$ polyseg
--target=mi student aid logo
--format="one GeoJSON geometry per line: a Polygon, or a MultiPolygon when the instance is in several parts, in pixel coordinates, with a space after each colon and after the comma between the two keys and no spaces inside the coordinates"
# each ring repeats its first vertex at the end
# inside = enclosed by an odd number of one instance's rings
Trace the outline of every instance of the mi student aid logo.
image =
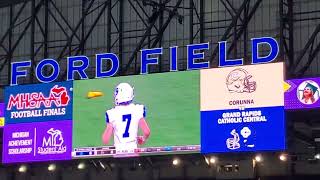
{"type": "Polygon", "coordinates": [[[11,94],[8,101],[6,110],[11,111],[14,107],[16,110],[11,112],[11,118],[28,118],[35,117],[65,115],[66,113],[66,106],[68,106],[70,99],[71,99],[66,88],[67,87],[60,87],[56,85],[51,88],[48,96],[46,96],[41,92],[21,93],[14,95],[11,94]],[[54,104],[56,107],[52,108],[54,104]]]}
{"type": "Polygon", "coordinates": [[[38,154],[46,155],[51,154],[62,154],[66,152],[67,150],[67,148],[65,144],[64,145],[64,140],[62,131],[52,128],[50,128],[47,132],[47,133],[43,138],[42,142],[42,146],[37,148],[38,154]]]}

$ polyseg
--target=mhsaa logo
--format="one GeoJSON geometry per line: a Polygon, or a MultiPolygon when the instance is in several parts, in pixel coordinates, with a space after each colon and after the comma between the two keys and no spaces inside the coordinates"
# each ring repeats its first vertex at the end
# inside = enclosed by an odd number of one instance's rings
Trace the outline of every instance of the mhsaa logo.
{"type": "Polygon", "coordinates": [[[58,107],[63,107],[68,105],[70,100],[70,96],[68,94],[66,87],[59,87],[57,84],[50,89],[50,93],[47,97],[41,92],[24,93],[20,93],[15,95],[10,94],[9,100],[7,106],[7,110],[11,110],[14,106],[15,107],[19,110],[26,109],[34,109],[41,108],[41,106],[48,108],[52,107],[53,103],[54,104],[58,107]]]}

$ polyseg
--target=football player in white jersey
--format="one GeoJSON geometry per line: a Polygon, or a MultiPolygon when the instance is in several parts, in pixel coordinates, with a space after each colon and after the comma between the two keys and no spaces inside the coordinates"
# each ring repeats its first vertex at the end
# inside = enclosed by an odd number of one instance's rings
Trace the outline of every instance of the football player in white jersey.
{"type": "Polygon", "coordinates": [[[114,135],[114,145],[116,149],[117,153],[134,153],[135,149],[140,145],[144,144],[150,135],[150,130],[148,125],[145,119],[146,114],[146,110],[144,105],[136,104],[133,103],[134,93],[134,88],[130,84],[126,83],[121,83],[116,86],[114,94],[115,107],[111,109],[106,111],[106,121],[107,125],[104,132],[102,136],[103,143],[107,145],[109,144],[112,134],[114,135]],[[140,126],[143,136],[138,136],[138,130],[140,126]]]}

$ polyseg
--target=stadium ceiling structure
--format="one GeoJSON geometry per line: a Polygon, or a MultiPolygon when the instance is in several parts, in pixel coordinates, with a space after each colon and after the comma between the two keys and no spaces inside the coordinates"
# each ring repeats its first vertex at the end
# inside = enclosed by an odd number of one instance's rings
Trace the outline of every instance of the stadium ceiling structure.
{"type": "MultiPolygon", "coordinates": [[[[275,17],[278,23],[274,36],[279,41],[280,47],[279,59],[286,62],[286,76],[290,78],[308,76],[315,76],[320,74],[318,62],[320,47],[320,15],[320,7],[318,6],[311,10],[298,8],[300,1],[288,0],[270,1],[254,0],[241,0],[236,2],[232,0],[215,0],[220,5],[218,10],[225,12],[225,18],[215,20],[208,18],[206,4],[214,1],[199,0],[177,0],[173,1],[165,0],[79,0],[80,7],[79,17],[72,22],[58,4],[58,0],[9,0],[0,2],[0,9],[5,9],[9,19],[7,26],[3,26],[0,35],[0,84],[2,88],[10,83],[9,77],[11,73],[10,64],[16,58],[30,59],[35,65],[40,59],[55,58],[63,64],[62,60],[69,56],[75,56],[83,54],[94,54],[93,51],[88,52],[88,42],[91,36],[95,35],[94,31],[102,20],[105,22],[104,38],[106,43],[103,52],[116,52],[120,60],[120,71],[118,75],[136,74],[139,69],[137,62],[141,48],[151,48],[164,46],[164,35],[172,22],[182,26],[188,25],[189,37],[184,41],[185,45],[189,43],[198,43],[207,42],[213,37],[217,42],[210,42],[213,46],[207,59],[211,62],[211,66],[217,66],[218,52],[217,41],[228,41],[228,56],[232,58],[242,56],[248,65],[250,57],[250,37],[253,32],[249,29],[250,23],[255,23],[255,16],[263,16],[259,10],[264,3],[272,8],[271,3],[275,1],[280,14],[268,14],[275,17]],[[137,16],[137,22],[132,23],[141,23],[135,28],[130,29],[123,27],[127,20],[125,5],[137,16]],[[50,27],[52,23],[61,33],[61,39],[53,39],[54,32],[50,27]],[[27,42],[28,49],[24,53],[17,53],[19,45],[27,42]],[[125,45],[132,39],[136,40],[130,51],[126,50],[125,45]],[[215,35],[208,36],[207,32],[216,30],[223,30],[215,35]],[[299,37],[295,34],[298,26],[304,35],[299,37]],[[302,28],[308,26],[308,31],[302,28]],[[185,11],[188,16],[180,12],[185,11]],[[317,70],[310,71],[311,67],[317,70]]],[[[320,113],[311,111],[307,116],[292,112],[287,115],[295,121],[289,121],[289,137],[294,137],[318,149],[319,145],[313,140],[320,136],[320,130],[311,128],[319,126],[318,118],[320,113]],[[312,130],[312,136],[299,130],[294,122],[301,122],[312,130]]],[[[155,71],[160,72],[167,71],[164,58],[160,58],[160,62],[155,71]]],[[[30,73],[29,80],[22,83],[35,83],[34,66],[30,73]]],[[[66,68],[60,74],[60,81],[66,78],[66,68]]]]}

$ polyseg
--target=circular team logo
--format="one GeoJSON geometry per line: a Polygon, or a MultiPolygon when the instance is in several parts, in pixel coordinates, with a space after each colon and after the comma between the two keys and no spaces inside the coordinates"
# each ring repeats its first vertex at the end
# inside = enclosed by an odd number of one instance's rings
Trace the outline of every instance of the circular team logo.
{"type": "Polygon", "coordinates": [[[300,101],[301,103],[310,105],[315,103],[318,101],[319,97],[319,85],[315,82],[311,80],[307,80],[307,81],[302,82],[297,89],[297,97],[300,101]]]}

